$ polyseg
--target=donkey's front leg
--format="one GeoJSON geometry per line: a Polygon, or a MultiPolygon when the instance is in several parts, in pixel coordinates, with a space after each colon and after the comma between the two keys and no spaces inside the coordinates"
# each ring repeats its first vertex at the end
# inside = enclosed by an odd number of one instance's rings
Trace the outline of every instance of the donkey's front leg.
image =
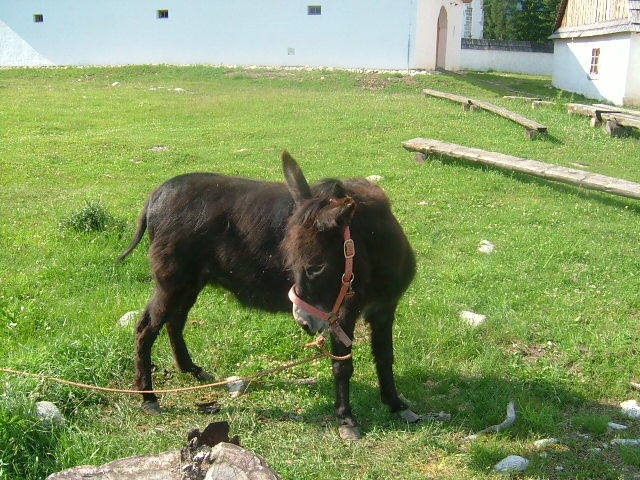
{"type": "Polygon", "coordinates": [[[411,423],[419,422],[422,418],[406,407],[406,405],[399,397],[396,388],[392,365],[394,360],[392,330],[395,312],[395,305],[372,312],[366,319],[371,326],[372,351],[376,367],[377,374],[379,381],[381,398],[382,402],[389,406],[391,412],[398,413],[401,418],[411,423]]]}
{"type": "MultiPolygon", "coordinates": [[[[333,360],[332,368],[335,382],[336,396],[334,407],[334,411],[340,422],[339,433],[341,438],[348,440],[357,440],[361,436],[355,420],[353,416],[349,399],[350,389],[350,379],[353,373],[353,358],[343,360],[333,360]]],[[[336,337],[332,333],[332,353],[336,356],[345,356],[351,354],[352,350],[351,346],[347,347],[336,337]]],[[[353,339],[354,321],[350,321],[347,326],[343,325],[343,329],[350,339],[353,339]]]]}

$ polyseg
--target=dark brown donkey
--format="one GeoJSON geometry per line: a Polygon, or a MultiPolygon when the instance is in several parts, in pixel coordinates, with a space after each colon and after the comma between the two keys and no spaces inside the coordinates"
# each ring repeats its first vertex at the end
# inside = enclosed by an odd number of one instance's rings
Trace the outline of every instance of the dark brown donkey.
{"type": "MultiPolygon", "coordinates": [[[[331,328],[332,351],[337,357],[351,353],[350,342],[338,335],[343,332],[352,340],[356,318],[361,316],[370,324],[372,345],[379,381],[382,401],[409,422],[420,419],[398,398],[393,375],[392,325],[397,304],[415,274],[414,255],[406,237],[391,211],[388,198],[379,187],[364,179],[324,180],[310,187],[296,162],[287,152],[283,152],[282,159],[286,183],[266,182],[208,173],[193,173],[172,178],[151,193],[139,218],[135,236],[120,260],[130,253],[148,230],[151,243],[149,255],[156,288],[136,327],[136,388],[151,391],[151,349],[161,327],[166,325],[175,360],[180,371],[192,373],[200,381],[210,381],[213,377],[192,361],[183,337],[183,329],[189,312],[202,288],[208,284],[220,285],[233,293],[242,304],[270,311],[286,311],[293,308],[286,295],[293,283],[301,302],[330,313],[340,292],[345,265],[344,234],[349,230],[356,252],[353,262],[352,292],[346,297],[334,319],[340,328],[331,328]]],[[[332,361],[336,390],[335,412],[342,423],[341,434],[346,437],[357,437],[358,433],[349,402],[349,383],[353,370],[352,360],[332,361]]],[[[307,333],[316,334],[329,326],[326,321],[295,305],[293,309],[294,318],[307,333]]],[[[160,410],[156,395],[143,394],[143,410],[157,414],[160,410]]]]}

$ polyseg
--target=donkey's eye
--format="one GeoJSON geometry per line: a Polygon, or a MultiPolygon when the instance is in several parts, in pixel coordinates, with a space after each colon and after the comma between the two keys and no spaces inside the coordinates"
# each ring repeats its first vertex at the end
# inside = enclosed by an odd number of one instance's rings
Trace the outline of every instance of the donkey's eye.
{"type": "Polygon", "coordinates": [[[320,265],[312,265],[304,267],[305,273],[308,278],[310,278],[314,277],[318,275],[324,270],[325,266],[326,265],[322,264],[320,265]]]}

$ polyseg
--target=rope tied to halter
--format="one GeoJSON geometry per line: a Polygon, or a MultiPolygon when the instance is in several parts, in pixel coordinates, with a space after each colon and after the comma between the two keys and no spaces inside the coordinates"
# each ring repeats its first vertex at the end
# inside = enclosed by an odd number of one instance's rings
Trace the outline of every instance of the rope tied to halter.
{"type": "Polygon", "coordinates": [[[305,347],[316,347],[322,352],[312,357],[290,363],[242,377],[206,384],[194,386],[171,389],[151,390],[140,390],[120,389],[97,386],[68,380],[43,374],[20,371],[7,368],[0,368],[0,372],[37,378],[86,389],[113,393],[126,394],[147,394],[151,393],[155,394],[176,393],[222,386],[233,383],[249,380],[281,371],[322,358],[328,357],[336,361],[342,361],[350,359],[352,355],[338,356],[334,355],[326,349],[324,337],[320,336],[312,342],[306,344],[305,347]]]}

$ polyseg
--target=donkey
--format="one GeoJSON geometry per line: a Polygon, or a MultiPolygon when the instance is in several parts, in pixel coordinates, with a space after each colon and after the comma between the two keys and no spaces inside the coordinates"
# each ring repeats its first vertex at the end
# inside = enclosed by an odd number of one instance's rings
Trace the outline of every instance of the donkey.
{"type": "MultiPolygon", "coordinates": [[[[122,260],[136,247],[147,229],[150,239],[149,256],[156,289],[136,325],[135,387],[140,390],[152,390],[151,348],[162,326],[166,325],[174,358],[180,371],[189,372],[199,381],[211,381],[214,377],[192,361],[183,336],[187,314],[206,284],[218,285],[232,292],[242,304],[273,312],[288,311],[293,301],[293,318],[311,336],[330,328],[332,354],[343,357],[350,353],[356,319],[361,315],[370,326],[372,349],[377,371],[382,402],[409,422],[420,420],[398,397],[393,374],[392,326],[397,303],[415,275],[414,254],[402,229],[391,211],[388,198],[378,186],[362,178],[343,180],[325,179],[310,187],[295,160],[285,150],[281,156],[286,183],[267,182],[210,173],[193,173],[173,177],[151,193],[138,220],[137,230],[129,246],[117,259],[122,260]]],[[[340,431],[343,438],[357,439],[359,434],[349,401],[349,384],[353,371],[352,359],[333,360],[336,395],[334,410],[341,423],[340,431]]],[[[143,411],[156,415],[160,410],[156,394],[143,394],[143,411]]]]}

